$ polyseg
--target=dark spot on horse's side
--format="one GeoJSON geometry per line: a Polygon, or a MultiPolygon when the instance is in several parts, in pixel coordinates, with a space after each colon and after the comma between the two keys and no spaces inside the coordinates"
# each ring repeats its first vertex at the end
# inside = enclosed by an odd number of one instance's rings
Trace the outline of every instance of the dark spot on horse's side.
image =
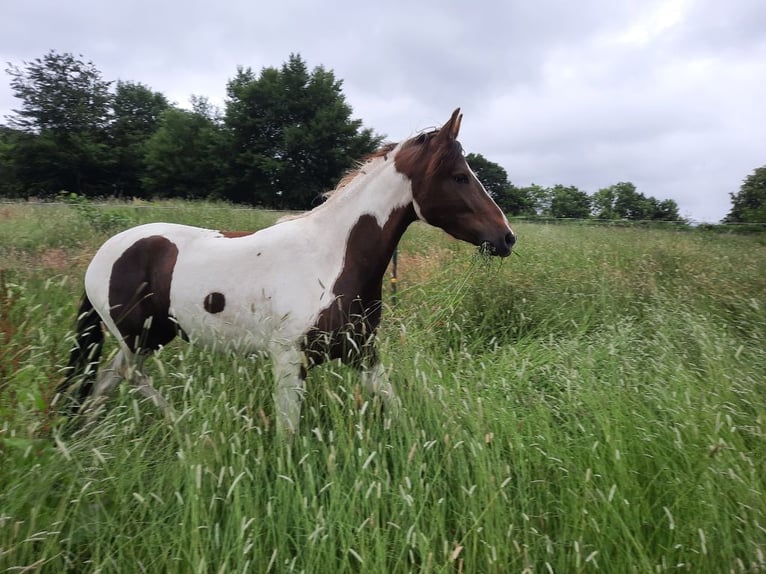
{"type": "Polygon", "coordinates": [[[257,256],[261,256],[261,252],[259,252],[258,251],[257,256]]]}
{"type": "Polygon", "coordinates": [[[206,311],[212,314],[220,313],[224,310],[225,306],[225,297],[222,293],[218,292],[210,292],[204,299],[203,306],[206,311]]]}
{"type": "Polygon", "coordinates": [[[249,231],[220,231],[220,234],[225,238],[238,238],[247,236],[252,234],[255,232],[249,231]]]}
{"type": "Polygon", "coordinates": [[[179,248],[174,243],[162,236],[150,236],[137,241],[122,253],[113,265],[109,282],[109,296],[110,315],[129,348],[135,352],[139,350],[143,352],[154,350],[167,343],[175,337],[178,332],[178,325],[170,315],[170,288],[179,248]]]}

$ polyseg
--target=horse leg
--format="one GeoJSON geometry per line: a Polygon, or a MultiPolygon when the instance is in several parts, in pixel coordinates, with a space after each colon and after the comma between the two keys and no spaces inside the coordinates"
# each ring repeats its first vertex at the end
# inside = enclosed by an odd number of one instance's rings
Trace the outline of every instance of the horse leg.
{"type": "Polygon", "coordinates": [[[92,403],[91,408],[96,408],[103,404],[122,380],[127,380],[135,390],[148,399],[156,406],[160,408],[167,414],[172,410],[169,404],[161,394],[152,386],[150,378],[142,373],[143,362],[146,356],[142,353],[136,354],[125,348],[121,348],[107,367],[100,371],[91,399],[92,403]]]}
{"type": "Polygon", "coordinates": [[[279,436],[291,436],[297,432],[299,425],[301,405],[304,391],[305,368],[303,364],[303,354],[298,348],[282,345],[273,345],[269,352],[272,359],[275,384],[274,401],[276,413],[276,431],[279,436]]]}
{"type": "Polygon", "coordinates": [[[135,356],[134,362],[129,371],[127,377],[132,387],[140,394],[151,401],[155,406],[159,408],[168,416],[172,418],[174,413],[172,407],[162,395],[152,384],[151,378],[143,373],[143,364],[146,357],[145,353],[140,353],[135,356]]]}
{"type": "Polygon", "coordinates": [[[92,392],[83,398],[80,412],[86,414],[85,420],[87,424],[91,424],[96,421],[109,397],[120,382],[126,378],[126,366],[129,361],[129,350],[121,348],[107,366],[101,369],[98,374],[96,381],[92,386],[92,392]]]}
{"type": "Polygon", "coordinates": [[[368,394],[374,397],[379,397],[383,405],[385,412],[393,418],[400,412],[401,403],[388,377],[385,369],[381,362],[376,362],[370,367],[362,367],[362,383],[365,390],[368,394]]]}
{"type": "Polygon", "coordinates": [[[91,412],[90,419],[98,412],[100,407],[106,402],[109,396],[120,382],[125,379],[129,352],[125,349],[121,348],[107,366],[99,371],[97,379],[93,387],[92,394],[84,398],[83,403],[83,408],[91,412]]]}

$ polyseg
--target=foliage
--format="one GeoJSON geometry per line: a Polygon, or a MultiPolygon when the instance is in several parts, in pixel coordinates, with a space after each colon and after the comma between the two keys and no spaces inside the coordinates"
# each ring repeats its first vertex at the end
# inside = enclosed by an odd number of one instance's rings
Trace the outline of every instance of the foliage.
{"type": "MultiPolygon", "coordinates": [[[[81,233],[82,220],[70,217],[71,209],[39,204],[16,206],[0,228],[0,266],[7,270],[0,284],[0,570],[16,571],[289,572],[539,572],[743,572],[764,570],[766,512],[763,433],[766,362],[765,245],[752,237],[618,228],[524,224],[518,227],[520,258],[487,262],[440,231],[416,224],[405,236],[399,259],[400,280],[397,304],[385,310],[380,352],[403,399],[403,415],[393,422],[359,391],[356,374],[331,363],[310,373],[300,434],[290,445],[274,440],[270,366],[258,358],[200,350],[178,341],[147,362],[147,369],[181,415],[174,423],[123,388],[103,413],[79,431],[65,433],[49,400],[69,348],[84,267],[103,235],[81,233]],[[17,241],[63,220],[72,230],[48,227],[37,238],[78,233],[85,241],[51,257],[47,247],[17,241]]],[[[225,228],[265,225],[278,215],[205,203],[111,206],[147,220],[170,219],[225,228]]]]}
{"type": "Polygon", "coordinates": [[[620,218],[635,220],[647,219],[648,209],[644,196],[637,191],[635,185],[630,182],[621,182],[612,186],[615,190],[614,213],[620,218]]]}
{"type": "Polygon", "coordinates": [[[17,174],[17,164],[15,160],[17,147],[20,139],[25,136],[22,131],[3,126],[0,126],[0,197],[9,197],[13,198],[23,196],[22,188],[19,182],[17,174]]]}
{"type": "Polygon", "coordinates": [[[11,64],[5,71],[11,76],[10,84],[15,96],[22,100],[21,110],[15,110],[10,120],[11,126],[33,133],[52,132],[56,134],[73,133],[94,133],[106,127],[108,122],[110,99],[109,82],[104,81],[92,62],[86,62],[70,53],[59,54],[51,51],[42,57],[25,63],[23,69],[11,64]]]}
{"type": "Polygon", "coordinates": [[[224,155],[226,136],[222,126],[216,117],[207,115],[210,111],[203,106],[194,111],[190,111],[173,108],[168,109],[162,114],[157,131],[146,141],[144,161],[146,166],[142,182],[147,193],[153,197],[170,197],[201,198],[215,196],[225,171],[225,159],[224,155]]]}
{"type": "Polygon", "coordinates": [[[230,82],[225,121],[204,97],[193,97],[191,112],[169,105],[164,95],[136,82],[117,82],[113,92],[94,65],[70,54],[51,51],[42,58],[7,69],[15,95],[23,102],[0,137],[0,174],[9,177],[0,184],[0,195],[54,197],[64,189],[88,196],[169,197],[224,197],[235,201],[301,209],[314,205],[321,193],[333,187],[346,169],[377,146],[381,139],[354,118],[342,92],[342,83],[321,66],[309,72],[304,61],[295,54],[280,68],[265,68],[257,78],[250,69],[241,69],[230,82]]]}
{"type": "Polygon", "coordinates": [[[503,211],[511,215],[518,215],[530,213],[531,203],[527,195],[509,181],[507,172],[502,166],[486,159],[483,155],[476,153],[470,153],[466,156],[466,160],[487,191],[503,211]]]}
{"type": "Polygon", "coordinates": [[[94,65],[68,53],[60,54],[51,51],[43,57],[25,63],[23,69],[11,64],[6,71],[11,77],[10,84],[15,96],[22,100],[22,106],[10,118],[10,125],[26,133],[26,137],[18,141],[14,151],[16,174],[22,187],[42,195],[55,195],[60,189],[69,189],[81,193],[91,193],[103,184],[110,161],[105,133],[108,122],[111,99],[108,82],[104,81],[94,65]]]}
{"type": "MultiPolygon", "coordinates": [[[[301,56],[293,53],[281,67],[265,67],[257,75],[250,67],[240,67],[227,85],[226,109],[221,114],[203,97],[192,96],[192,110],[184,110],[169,104],[166,97],[142,84],[128,81],[106,82],[93,63],[68,53],[49,52],[44,57],[7,68],[14,94],[22,102],[0,134],[0,195],[12,197],[53,197],[65,190],[89,197],[210,197],[283,209],[309,209],[321,201],[321,193],[334,187],[344,172],[380,144],[382,138],[352,116],[352,111],[333,72],[319,65],[310,71],[301,56]]],[[[579,219],[592,215],[604,219],[681,221],[675,201],[646,197],[627,181],[598,191],[591,197],[574,187],[561,185],[517,187],[510,182],[504,168],[475,152],[466,157],[490,194],[507,214],[579,219]]],[[[730,217],[740,218],[738,206],[730,217]]],[[[758,212],[747,206],[749,217],[758,212]]]]}
{"type": "Polygon", "coordinates": [[[480,180],[501,208],[510,215],[560,219],[587,219],[593,215],[599,219],[656,220],[681,222],[676,201],[669,199],[660,201],[652,197],[646,197],[637,191],[634,184],[627,182],[622,182],[600,190],[591,196],[574,186],[566,186],[559,184],[549,187],[534,184],[524,187],[516,187],[509,182],[507,173],[504,168],[486,159],[480,154],[467,154],[466,158],[480,180]]]}
{"type": "Polygon", "coordinates": [[[552,192],[551,188],[547,188],[533,183],[529,186],[522,188],[523,192],[529,197],[531,205],[531,214],[544,217],[551,217],[552,192]]]}
{"type": "Polygon", "coordinates": [[[592,212],[599,219],[624,219],[637,221],[644,220],[682,221],[678,211],[678,205],[674,200],[668,199],[660,201],[653,197],[647,197],[642,193],[638,192],[635,185],[630,182],[621,182],[600,190],[594,194],[592,202],[592,212]]]}
{"type": "Polygon", "coordinates": [[[739,192],[730,194],[732,205],[730,212],[724,219],[724,223],[766,223],[766,165],[754,170],[752,174],[746,177],[741,186],[739,192]]]}
{"type": "Polygon", "coordinates": [[[677,202],[672,199],[658,200],[652,197],[647,199],[651,202],[652,210],[651,219],[655,220],[674,221],[682,221],[683,218],[680,216],[677,202]]]}
{"type": "Polygon", "coordinates": [[[552,197],[550,207],[550,212],[553,217],[558,218],[585,218],[590,215],[591,207],[591,200],[587,193],[580,190],[574,186],[564,186],[559,184],[553,187],[551,191],[552,197]]]}
{"type": "Polygon", "coordinates": [[[599,219],[612,220],[616,218],[615,206],[616,198],[616,191],[615,186],[611,186],[600,189],[593,194],[591,202],[593,215],[599,219]]]}
{"type": "Polygon", "coordinates": [[[229,199],[292,209],[306,209],[316,205],[322,192],[332,189],[340,177],[356,160],[375,149],[381,139],[368,129],[362,129],[361,120],[351,120],[351,110],[341,90],[342,82],[336,79],[333,73],[320,66],[310,72],[300,56],[293,54],[281,68],[263,68],[257,78],[251,68],[239,68],[236,76],[228,84],[225,123],[232,135],[232,167],[229,178],[229,199]]]}
{"type": "Polygon", "coordinates": [[[61,193],[57,199],[71,206],[81,219],[89,225],[94,230],[101,233],[113,233],[127,228],[136,223],[130,216],[118,210],[113,210],[104,209],[95,205],[86,197],[71,192],[69,193],[61,193]]]}
{"type": "Polygon", "coordinates": [[[114,193],[118,196],[142,197],[146,195],[143,189],[140,179],[146,170],[145,157],[145,147],[147,142],[159,128],[162,115],[170,106],[165,96],[139,83],[118,81],[112,103],[113,118],[109,128],[109,137],[115,156],[115,166],[113,179],[114,193]]]}

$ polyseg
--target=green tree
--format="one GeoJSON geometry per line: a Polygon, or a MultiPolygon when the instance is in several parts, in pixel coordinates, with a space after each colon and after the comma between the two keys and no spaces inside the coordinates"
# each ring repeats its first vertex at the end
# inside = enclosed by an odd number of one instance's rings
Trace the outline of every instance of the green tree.
{"type": "Polygon", "coordinates": [[[91,62],[86,62],[68,53],[60,54],[52,51],[42,57],[25,63],[23,67],[9,65],[6,71],[11,77],[10,84],[15,96],[23,103],[9,118],[9,125],[24,132],[28,135],[19,141],[16,151],[16,173],[26,192],[47,195],[58,193],[62,189],[84,193],[101,193],[108,188],[106,181],[110,165],[110,158],[105,129],[109,121],[110,83],[103,80],[100,73],[91,62]]]}
{"type": "Polygon", "coordinates": [[[617,194],[614,186],[608,186],[610,187],[603,188],[594,193],[591,199],[591,204],[592,214],[599,219],[611,220],[616,218],[615,204],[616,202],[617,194]]]}
{"type": "Polygon", "coordinates": [[[26,134],[18,130],[0,125],[0,197],[19,197],[23,195],[23,191],[19,183],[16,171],[16,159],[19,142],[26,134]]]}
{"type": "Polygon", "coordinates": [[[746,177],[737,193],[730,193],[732,205],[730,211],[724,219],[724,223],[766,223],[766,165],[755,169],[753,173],[746,177]]]}
{"type": "Polygon", "coordinates": [[[652,196],[646,198],[648,208],[648,214],[647,219],[662,221],[683,221],[679,214],[677,203],[673,199],[659,200],[652,196]]]}
{"type": "Polygon", "coordinates": [[[119,195],[126,195],[140,197],[144,195],[140,178],[145,174],[145,147],[148,140],[159,128],[161,116],[169,107],[168,101],[164,95],[151,89],[140,83],[118,81],[112,103],[112,112],[113,118],[109,129],[110,141],[114,156],[115,163],[112,180],[115,192],[119,195]]]}
{"type": "Polygon", "coordinates": [[[544,217],[551,217],[552,192],[551,188],[547,188],[537,184],[532,183],[531,185],[521,188],[521,192],[529,199],[530,205],[529,214],[544,217]]]}
{"type": "Polygon", "coordinates": [[[225,134],[222,127],[216,117],[211,115],[206,100],[198,98],[192,111],[169,107],[161,116],[159,129],[147,140],[145,147],[145,171],[141,181],[148,195],[159,197],[201,198],[220,195],[224,170],[225,134]]]}
{"type": "Polygon", "coordinates": [[[682,221],[677,203],[671,199],[659,200],[652,196],[647,197],[638,191],[632,182],[621,182],[596,191],[591,200],[591,206],[593,215],[601,219],[655,220],[674,221],[682,221]]]}
{"type": "Polygon", "coordinates": [[[488,193],[495,199],[505,195],[506,189],[510,184],[506,170],[498,164],[487,160],[482,154],[472,153],[468,153],[465,159],[480,181],[488,193]]]}
{"type": "Polygon", "coordinates": [[[485,188],[504,212],[513,215],[529,213],[532,207],[532,202],[522,189],[516,187],[509,181],[507,172],[502,166],[486,159],[482,154],[471,153],[466,156],[467,162],[485,188]]]}
{"type": "Polygon", "coordinates": [[[551,197],[550,210],[551,216],[558,218],[574,218],[579,219],[589,217],[591,209],[591,200],[587,193],[574,186],[565,186],[558,184],[551,189],[551,197]]]}
{"type": "Polygon", "coordinates": [[[615,200],[614,207],[615,215],[619,218],[633,220],[642,220],[648,218],[650,207],[642,193],[638,192],[634,184],[630,182],[619,182],[613,186],[615,193],[615,200]]]}
{"type": "Polygon", "coordinates": [[[630,182],[620,182],[600,190],[594,195],[593,207],[597,217],[609,219],[617,219],[640,220],[651,219],[655,209],[656,200],[646,198],[642,193],[638,192],[635,185],[630,182]]]}
{"type": "Polygon", "coordinates": [[[59,54],[52,50],[47,55],[25,63],[23,68],[10,64],[6,71],[12,78],[10,83],[15,96],[22,100],[22,106],[10,118],[10,125],[24,131],[39,133],[45,131],[57,133],[89,133],[105,128],[109,119],[110,83],[103,80],[99,71],[91,62],[85,62],[70,53],[59,54]]]}
{"type": "Polygon", "coordinates": [[[231,137],[228,197],[233,200],[293,209],[306,209],[316,204],[322,192],[332,188],[347,169],[356,161],[376,148],[382,138],[363,128],[360,120],[350,118],[352,111],[342,92],[342,82],[335,79],[333,72],[317,66],[311,73],[299,55],[292,54],[281,68],[263,68],[257,78],[250,68],[238,70],[237,75],[228,83],[225,122],[231,137]]]}

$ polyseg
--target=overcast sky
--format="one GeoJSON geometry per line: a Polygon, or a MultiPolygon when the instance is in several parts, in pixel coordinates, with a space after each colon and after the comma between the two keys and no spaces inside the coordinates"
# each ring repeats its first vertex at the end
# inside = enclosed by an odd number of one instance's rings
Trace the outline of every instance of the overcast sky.
{"type": "MultiPolygon", "coordinates": [[[[141,82],[185,107],[191,94],[207,96],[216,104],[223,105],[226,83],[240,67],[279,66],[295,51],[312,67],[322,65],[343,80],[346,98],[364,124],[396,141],[445,121],[456,106],[465,113],[460,140],[467,152],[476,152],[505,167],[513,184],[574,185],[590,193],[620,181],[632,181],[644,195],[677,200],[682,215],[700,221],[719,221],[730,209],[730,196],[754,169],[766,164],[766,4],[765,0],[524,0],[458,2],[445,0],[368,2],[361,1],[155,0],[110,1],[98,0],[3,0],[0,21],[0,61],[20,65],[52,50],[83,55],[101,71],[104,79],[141,82]]],[[[0,81],[0,117],[19,106],[9,87],[10,75],[0,81]]]]}

